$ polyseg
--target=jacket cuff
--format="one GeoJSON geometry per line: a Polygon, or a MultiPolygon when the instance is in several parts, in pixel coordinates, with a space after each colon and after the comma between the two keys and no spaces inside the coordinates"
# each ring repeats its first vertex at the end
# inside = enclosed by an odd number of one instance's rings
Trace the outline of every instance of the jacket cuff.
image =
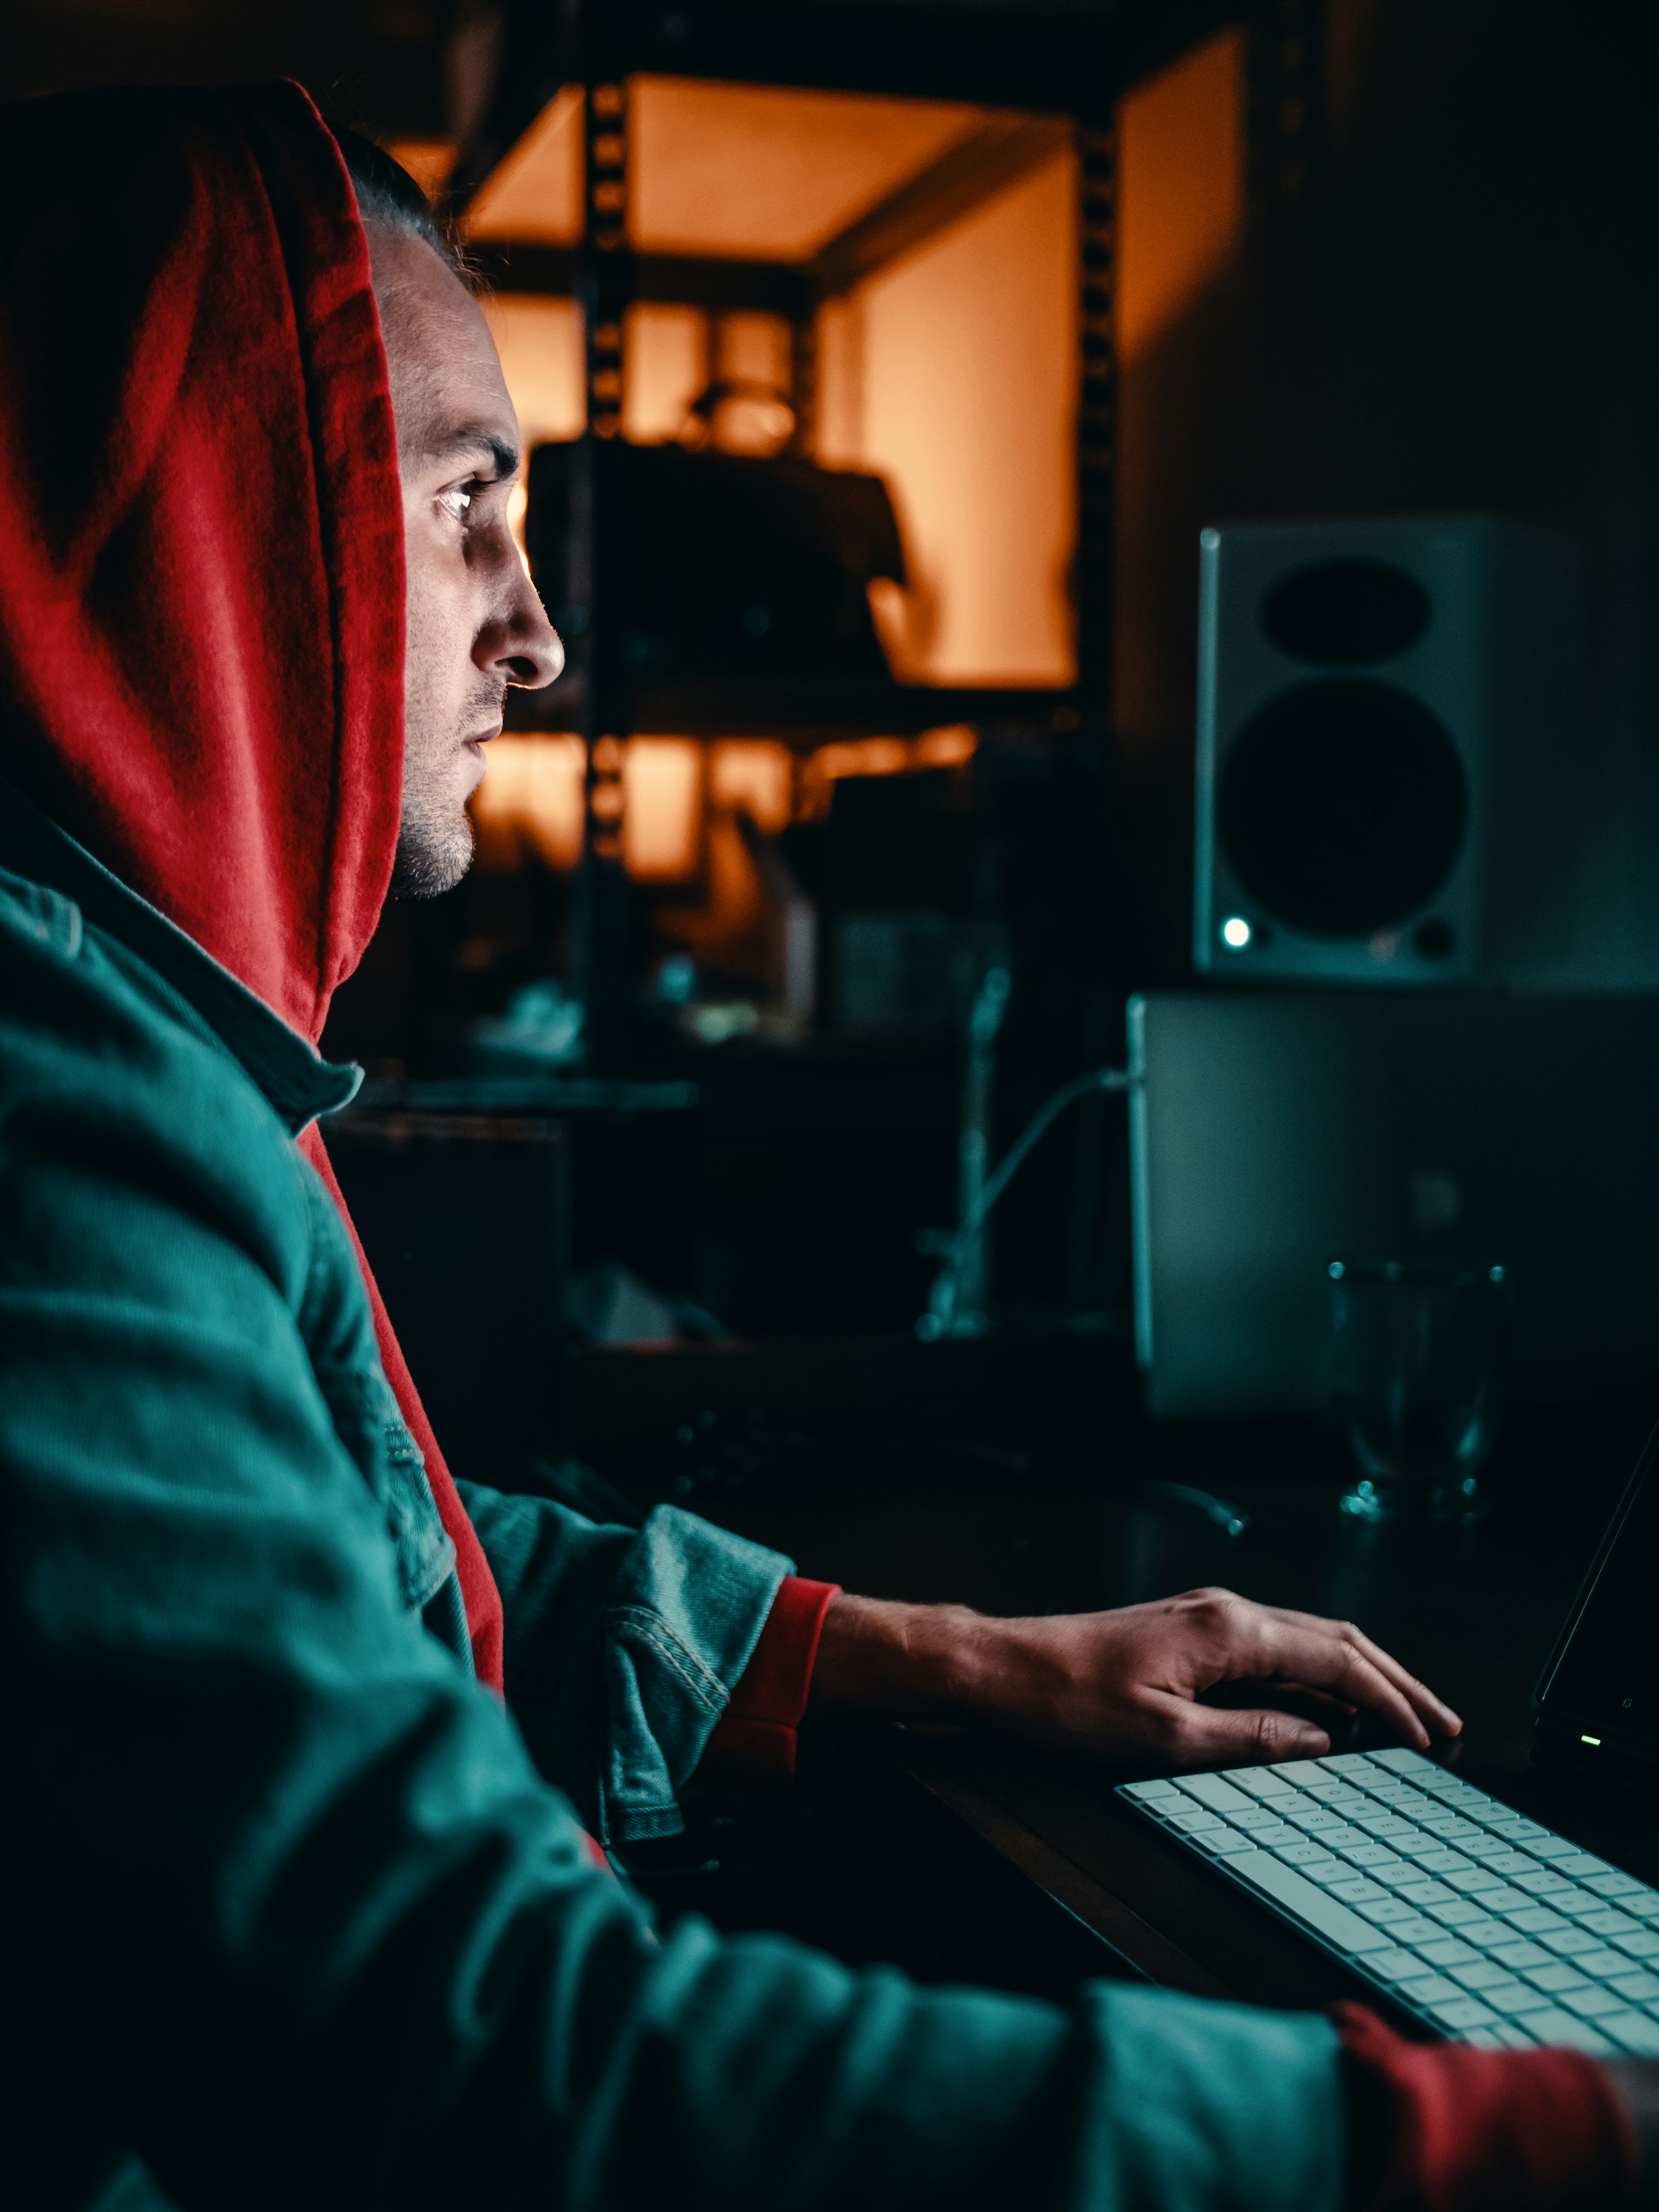
{"type": "Polygon", "coordinates": [[[751,1656],[707,1744],[694,1779],[700,1783],[792,1778],[795,1771],[799,1727],[806,1710],[812,1671],[827,1610],[842,1587],[790,1576],[783,1580],[751,1656]]]}
{"type": "Polygon", "coordinates": [[[1407,2043],[1364,2008],[1345,2003],[1334,2008],[1348,2078],[1351,2155],[1349,2203],[1358,2212],[1583,2212],[1623,2203],[1635,2176],[1636,2148],[1626,2112],[1605,2070],[1593,2058],[1565,2048],[1492,2052],[1461,2045],[1407,2043]]]}

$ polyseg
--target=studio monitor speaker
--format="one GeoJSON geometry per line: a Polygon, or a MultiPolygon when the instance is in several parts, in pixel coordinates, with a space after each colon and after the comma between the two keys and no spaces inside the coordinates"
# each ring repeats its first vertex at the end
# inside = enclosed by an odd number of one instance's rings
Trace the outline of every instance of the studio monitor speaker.
{"type": "Polygon", "coordinates": [[[1571,549],[1548,535],[1483,518],[1207,528],[1202,534],[1194,951],[1200,970],[1244,979],[1377,984],[1566,981],[1580,834],[1578,590],[1571,549]]]}

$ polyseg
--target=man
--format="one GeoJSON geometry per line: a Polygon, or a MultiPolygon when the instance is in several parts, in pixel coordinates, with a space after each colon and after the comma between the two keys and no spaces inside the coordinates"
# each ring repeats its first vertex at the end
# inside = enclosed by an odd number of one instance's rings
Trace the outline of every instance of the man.
{"type": "Polygon", "coordinates": [[[805,1702],[963,1714],[1048,1744],[1191,1765],[1323,1750],[1311,1723],[1195,1703],[1219,1680],[1290,1677],[1365,1708],[1419,1745],[1456,1720],[1358,1632],[1207,1593],[1126,1613],[1024,1623],[858,1601],[789,1577],[787,1562],[669,1510],[636,1533],[450,1480],[340,1207],[315,1125],[355,1085],[314,1053],[332,988],[359,957],[389,885],[418,896],[455,881],[471,850],[463,812],[508,684],[550,681],[560,652],[505,527],[517,432],[483,325],[398,172],[355,149],[356,193],[334,139],[293,88],[250,94],[107,96],[11,112],[0,159],[0,1440],[9,1683],[9,1963],[27,2016],[7,2080],[9,2165],[29,2205],[828,2203],[1332,2208],[1392,2189],[1398,2202],[1609,2204],[1634,2185],[1652,2075],[1559,2053],[1411,2052],[1374,2023],[1264,2014],[1099,1984],[1072,2010],[855,1974],[773,1938],[722,1942],[693,1920],[660,1934],[572,1814],[615,1850],[677,1827],[676,1793],[706,1758],[787,1768],[805,1702]]]}

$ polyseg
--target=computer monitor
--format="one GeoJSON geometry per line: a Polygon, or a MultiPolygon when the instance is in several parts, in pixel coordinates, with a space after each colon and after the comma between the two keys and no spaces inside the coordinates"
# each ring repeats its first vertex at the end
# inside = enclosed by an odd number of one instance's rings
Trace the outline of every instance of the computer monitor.
{"type": "Polygon", "coordinates": [[[1638,1382],[1656,1370],[1659,1313],[1659,1000],[1632,996],[1528,996],[1474,989],[1453,993],[1153,992],[1131,1000],[1128,1015],[1136,1341],[1150,1411],[1167,1417],[1315,1412],[1328,1402],[1328,1264],[1334,1258],[1424,1253],[1503,1262],[1518,1304],[1511,1387],[1522,1397],[1562,1399],[1638,1382]]]}

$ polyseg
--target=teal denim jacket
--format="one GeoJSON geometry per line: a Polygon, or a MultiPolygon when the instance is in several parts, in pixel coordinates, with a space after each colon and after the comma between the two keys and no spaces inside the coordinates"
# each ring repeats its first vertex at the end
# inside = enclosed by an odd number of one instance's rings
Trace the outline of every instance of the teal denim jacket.
{"type": "Polygon", "coordinates": [[[618,1836],[659,1834],[759,1632],[786,1562],[670,1510],[639,1531],[600,1528],[553,1504],[468,1491],[506,1605],[509,1711],[471,1678],[450,1547],[376,1356],[367,1303],[340,1221],[292,1135],[355,1085],[16,795],[0,791],[0,1617],[6,1698],[1,1923],[15,2030],[0,2082],[9,2202],[25,2207],[380,2208],[872,2207],[1334,2212],[1340,2198],[1344,2128],[1330,2026],[1097,1984],[1068,2009],[854,1972],[775,1937],[723,1939],[690,1917],[660,1933],[628,1887],[594,1864],[574,1809],[618,1836]]]}

